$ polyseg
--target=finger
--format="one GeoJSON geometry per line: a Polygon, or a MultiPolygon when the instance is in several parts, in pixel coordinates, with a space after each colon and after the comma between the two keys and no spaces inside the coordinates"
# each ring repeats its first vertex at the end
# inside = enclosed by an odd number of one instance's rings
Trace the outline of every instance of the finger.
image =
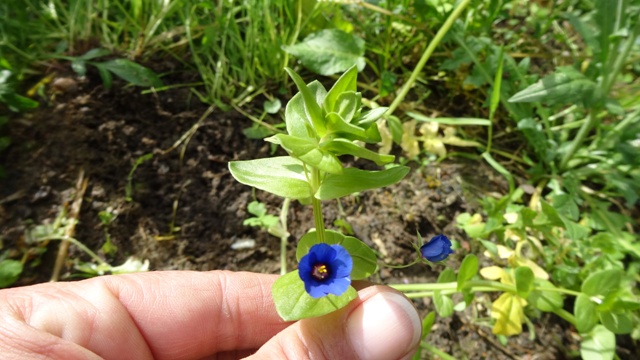
{"type": "Polygon", "coordinates": [[[389,360],[410,358],[417,348],[421,334],[421,322],[416,310],[408,299],[393,289],[383,286],[371,286],[359,291],[357,299],[343,309],[322,317],[302,320],[285,329],[263,346],[251,359],[336,359],[389,360]]]}
{"type": "MultiPolygon", "coordinates": [[[[182,359],[201,358],[219,352],[257,348],[288,325],[277,316],[271,296],[271,286],[277,276],[215,271],[206,273],[194,272],[161,272],[103,277],[74,283],[43,284],[25,288],[10,289],[0,292],[0,318],[16,319],[23,324],[23,333],[30,328],[52,335],[64,342],[80,345],[105,358],[123,359],[128,358],[182,359]]],[[[13,338],[21,334],[14,333],[13,338]]]]}

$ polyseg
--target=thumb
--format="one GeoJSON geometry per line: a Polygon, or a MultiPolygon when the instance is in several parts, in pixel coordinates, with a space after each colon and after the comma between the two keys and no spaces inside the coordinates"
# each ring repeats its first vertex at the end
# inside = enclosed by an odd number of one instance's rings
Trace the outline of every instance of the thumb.
{"type": "Polygon", "coordinates": [[[286,328],[261,347],[250,359],[337,359],[384,360],[409,359],[414,352],[421,337],[421,323],[417,312],[409,300],[400,293],[386,286],[372,286],[359,291],[357,298],[345,308],[321,317],[301,320],[286,328]]]}

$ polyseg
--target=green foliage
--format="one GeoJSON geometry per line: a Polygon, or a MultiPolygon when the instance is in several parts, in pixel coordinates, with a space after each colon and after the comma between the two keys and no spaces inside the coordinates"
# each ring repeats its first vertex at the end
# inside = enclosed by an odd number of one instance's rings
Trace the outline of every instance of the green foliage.
{"type": "Polygon", "coordinates": [[[112,85],[112,74],[113,74],[134,85],[146,87],[154,87],[158,88],[164,86],[159,77],[151,70],[130,60],[124,59],[117,59],[102,61],[97,61],[95,59],[109,55],[110,51],[99,48],[90,50],[81,56],[76,57],[64,56],[60,55],[56,57],[71,61],[71,67],[79,76],[85,76],[87,72],[87,65],[91,65],[97,68],[105,88],[110,89],[112,85]]]}
{"type": "Polygon", "coordinates": [[[314,72],[321,75],[331,75],[340,72],[342,72],[355,65],[360,72],[365,66],[364,52],[366,47],[363,40],[355,35],[347,33],[338,29],[326,29],[309,35],[300,43],[290,46],[282,46],[283,50],[299,59],[301,63],[314,72]]]}
{"type": "Polygon", "coordinates": [[[19,261],[9,259],[5,259],[4,256],[0,256],[0,289],[5,288],[11,285],[17,281],[23,269],[23,264],[19,261]]]}
{"type": "MultiPolygon", "coordinates": [[[[378,171],[363,170],[352,167],[344,167],[338,156],[347,155],[358,156],[380,165],[393,162],[394,156],[381,155],[365,148],[359,141],[373,143],[381,141],[376,122],[383,114],[384,110],[373,110],[362,113],[361,94],[356,91],[357,68],[353,65],[340,77],[328,92],[317,80],[306,85],[301,77],[291,69],[286,69],[300,91],[288,102],[285,113],[287,134],[277,134],[265,140],[283,148],[290,155],[255,160],[233,161],[229,163],[229,170],[237,181],[283,197],[312,203],[316,228],[301,238],[297,247],[296,256],[299,262],[314,245],[322,243],[342,246],[351,257],[353,264],[349,280],[365,279],[377,271],[377,260],[374,251],[355,237],[324,229],[320,200],[329,200],[362,191],[390,185],[402,179],[408,172],[408,168],[400,166],[378,171]]],[[[356,291],[351,287],[339,297],[332,294],[319,298],[313,298],[306,292],[304,282],[295,270],[283,276],[274,283],[272,291],[278,313],[285,320],[294,320],[322,315],[346,306],[356,295],[356,291]]],[[[253,212],[257,217],[257,221],[264,223],[267,211],[258,205],[253,205],[253,212]]]]}
{"type": "Polygon", "coordinates": [[[0,63],[0,104],[4,104],[12,111],[17,112],[32,109],[38,106],[38,102],[18,94],[17,90],[18,80],[16,75],[10,69],[4,68],[0,63]]]}
{"type": "Polygon", "coordinates": [[[312,298],[306,291],[303,283],[298,274],[298,269],[280,277],[274,284],[272,288],[272,295],[275,301],[277,311],[281,318],[286,321],[292,321],[304,318],[315,317],[327,314],[343,307],[357,297],[357,292],[352,286],[342,296],[337,296],[330,294],[321,298],[312,298]]]}

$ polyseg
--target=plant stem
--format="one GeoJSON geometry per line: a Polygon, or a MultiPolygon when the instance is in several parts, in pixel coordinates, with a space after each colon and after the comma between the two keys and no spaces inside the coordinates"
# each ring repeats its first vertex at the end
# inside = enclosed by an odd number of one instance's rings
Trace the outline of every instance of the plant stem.
{"type": "Polygon", "coordinates": [[[446,360],[455,360],[455,357],[452,356],[436,347],[425,342],[420,343],[420,347],[424,349],[428,352],[441,359],[446,360]]]}
{"type": "Polygon", "coordinates": [[[596,109],[591,109],[588,117],[579,130],[578,133],[563,156],[559,167],[561,171],[565,170],[568,163],[572,158],[575,154],[577,150],[582,144],[591,129],[597,121],[596,113],[596,109]]]}
{"type": "Polygon", "coordinates": [[[291,199],[285,197],[280,213],[280,223],[283,233],[280,239],[281,240],[280,253],[280,261],[281,265],[280,274],[282,275],[286,274],[287,270],[287,256],[286,254],[289,234],[287,230],[287,217],[290,203],[291,199]]]}
{"type": "Polygon", "coordinates": [[[50,240],[54,240],[67,241],[73,244],[81,250],[88,254],[92,258],[100,264],[109,266],[109,264],[83,244],[81,242],[74,238],[66,236],[53,236],[47,237],[38,238],[38,242],[50,240]]]}
{"type": "Polygon", "coordinates": [[[461,14],[463,10],[467,7],[471,0],[463,0],[452,12],[431,41],[407,81],[402,88],[399,93],[390,106],[385,115],[392,115],[393,113],[404,99],[415,82],[418,76],[422,71],[422,70],[437,46],[445,35],[450,29],[455,21],[461,14]]]}
{"type": "MultiPolygon", "coordinates": [[[[324,222],[320,200],[316,198],[312,195],[311,201],[312,201],[314,220],[318,242],[325,243],[325,233],[324,222]]],[[[311,185],[313,194],[316,193],[320,186],[320,170],[312,166],[311,171],[311,185]]]]}

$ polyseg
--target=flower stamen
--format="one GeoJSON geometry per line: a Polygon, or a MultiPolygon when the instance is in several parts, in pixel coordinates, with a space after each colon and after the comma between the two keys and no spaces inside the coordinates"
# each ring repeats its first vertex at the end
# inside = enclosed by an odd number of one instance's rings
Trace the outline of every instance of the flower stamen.
{"type": "Polygon", "coordinates": [[[312,275],[315,279],[319,280],[323,280],[330,276],[329,271],[329,270],[325,264],[315,264],[313,268],[312,275]]]}

